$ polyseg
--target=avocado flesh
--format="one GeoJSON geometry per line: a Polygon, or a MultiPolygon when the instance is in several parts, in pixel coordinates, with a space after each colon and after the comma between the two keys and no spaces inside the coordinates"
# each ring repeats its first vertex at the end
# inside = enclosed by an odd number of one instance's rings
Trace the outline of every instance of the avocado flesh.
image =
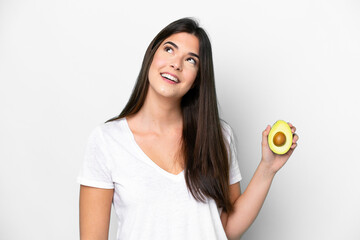
{"type": "Polygon", "coordinates": [[[292,144],[292,134],[290,126],[284,121],[282,120],[278,120],[272,127],[269,133],[268,138],[268,143],[271,150],[275,153],[281,155],[287,153],[290,148],[292,144]],[[286,140],[285,139],[285,143],[280,146],[276,146],[274,143],[274,137],[278,132],[282,132],[285,136],[286,140]]]}

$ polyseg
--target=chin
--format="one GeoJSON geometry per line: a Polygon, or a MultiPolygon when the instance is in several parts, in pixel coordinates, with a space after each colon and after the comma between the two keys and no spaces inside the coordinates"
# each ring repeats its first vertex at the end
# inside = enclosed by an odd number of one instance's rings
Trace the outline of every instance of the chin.
{"type": "Polygon", "coordinates": [[[179,98],[179,94],[174,89],[170,89],[165,86],[162,87],[157,91],[159,95],[163,96],[164,97],[175,98],[179,98]]]}
{"type": "Polygon", "coordinates": [[[171,87],[164,85],[156,86],[150,86],[148,90],[152,92],[151,95],[160,96],[164,98],[166,98],[174,100],[180,100],[184,94],[181,93],[180,89],[175,89],[171,87]]]}
{"type": "Polygon", "coordinates": [[[162,97],[176,100],[177,99],[181,99],[181,96],[178,95],[173,93],[165,92],[161,92],[160,94],[162,97]]]}

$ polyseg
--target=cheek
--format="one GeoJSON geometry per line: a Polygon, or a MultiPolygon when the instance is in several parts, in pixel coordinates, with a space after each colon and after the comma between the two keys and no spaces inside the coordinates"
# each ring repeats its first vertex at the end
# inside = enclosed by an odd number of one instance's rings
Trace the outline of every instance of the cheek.
{"type": "Polygon", "coordinates": [[[152,64],[155,67],[161,67],[165,65],[166,65],[166,60],[160,56],[156,54],[153,59],[152,64]]]}
{"type": "Polygon", "coordinates": [[[149,73],[149,78],[151,78],[157,76],[159,72],[159,69],[163,67],[165,63],[165,61],[160,57],[155,55],[150,66],[149,73]]]}
{"type": "Polygon", "coordinates": [[[195,70],[193,71],[189,71],[187,74],[187,79],[188,79],[193,83],[195,80],[197,75],[197,71],[195,70]]]}

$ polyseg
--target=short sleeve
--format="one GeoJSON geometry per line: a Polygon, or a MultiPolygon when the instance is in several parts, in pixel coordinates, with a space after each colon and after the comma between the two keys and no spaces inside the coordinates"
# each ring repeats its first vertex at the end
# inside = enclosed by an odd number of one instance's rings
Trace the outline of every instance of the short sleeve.
{"type": "Polygon", "coordinates": [[[223,121],[222,122],[222,126],[224,133],[224,135],[226,142],[228,153],[229,163],[230,161],[229,168],[229,179],[230,185],[239,182],[242,178],[241,173],[239,167],[238,158],[236,149],[236,145],[233,131],[229,125],[223,121]]]}
{"type": "Polygon", "coordinates": [[[111,173],[108,166],[109,160],[108,155],[106,151],[106,145],[103,138],[102,131],[100,125],[93,130],[88,139],[87,144],[85,150],[84,158],[82,167],[80,170],[77,180],[78,183],[82,185],[100,188],[109,189],[114,189],[114,184],[112,180],[111,173]]]}

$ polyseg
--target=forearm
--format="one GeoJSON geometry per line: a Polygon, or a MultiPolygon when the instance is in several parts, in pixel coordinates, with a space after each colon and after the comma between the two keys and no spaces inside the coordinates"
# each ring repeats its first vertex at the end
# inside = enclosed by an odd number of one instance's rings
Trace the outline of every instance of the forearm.
{"type": "Polygon", "coordinates": [[[230,239],[239,238],[250,226],[254,221],[258,214],[264,202],[271,185],[271,183],[274,177],[275,173],[269,171],[262,161],[255,172],[253,177],[250,182],[243,194],[235,201],[234,206],[234,212],[229,215],[225,229],[226,233],[230,239]]]}

